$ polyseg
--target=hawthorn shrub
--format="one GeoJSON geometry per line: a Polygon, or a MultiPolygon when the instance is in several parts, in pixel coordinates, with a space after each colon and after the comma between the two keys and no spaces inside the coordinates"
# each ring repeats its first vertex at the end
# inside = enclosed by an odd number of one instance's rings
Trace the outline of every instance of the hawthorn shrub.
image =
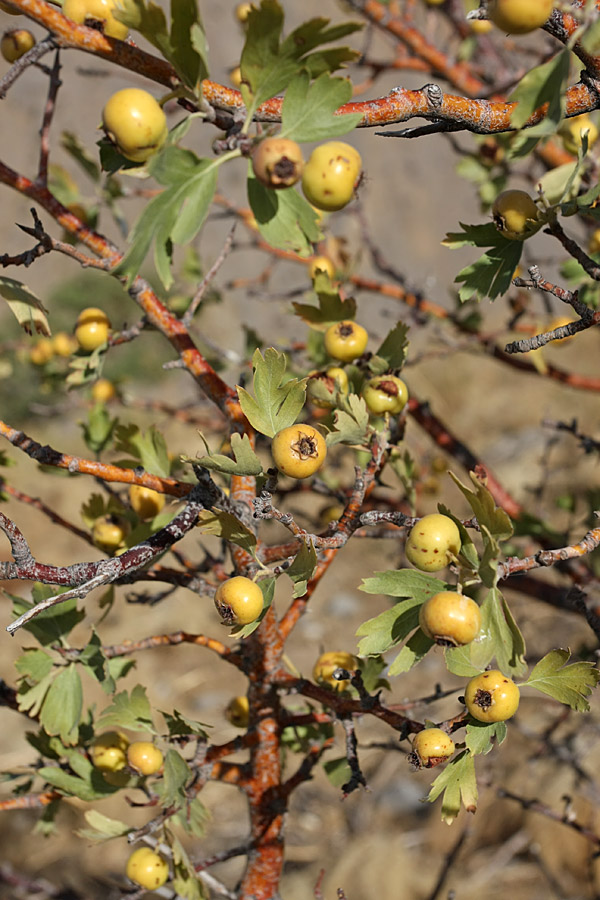
{"type": "MultiPolygon", "coordinates": [[[[492,3],[354,0],[345,8],[289,25],[278,0],[231,8],[231,24],[244,46],[231,74],[239,89],[212,80],[209,47],[218,16],[190,0],[174,0],[168,10],[148,0],[83,0],[60,7],[44,0],[7,0],[0,15],[22,15],[45,34],[35,44],[8,42],[2,96],[27,79],[47,81],[37,172],[19,171],[0,160],[0,181],[32,204],[25,250],[3,255],[0,293],[6,304],[1,370],[4,407],[15,419],[0,420],[4,607],[6,633],[20,643],[14,669],[0,691],[5,718],[27,720],[18,766],[6,767],[0,810],[7,819],[24,809],[37,817],[32,841],[57,840],[66,828],[65,808],[78,811],[77,838],[104,859],[106,841],[120,844],[124,864],[97,896],[225,897],[260,900],[279,897],[294,798],[324,772],[328,798],[367,806],[371,751],[415,769],[436,815],[459,830],[456,840],[432,839],[433,858],[409,895],[436,898],[470,861],[461,857],[472,838],[480,792],[549,821],[584,844],[585,872],[562,884],[530,839],[510,852],[528,854],[559,895],[597,896],[595,805],[598,787],[576,736],[596,733],[588,702],[597,681],[597,488],[574,478],[553,489],[551,447],[564,438],[570,453],[597,457],[600,445],[578,419],[544,422],[543,403],[530,403],[529,384],[563,385],[574,399],[600,390],[583,352],[555,366],[552,344],[582,341],[597,322],[600,245],[596,109],[600,92],[599,10],[596,3],[492,3]],[[456,176],[447,196],[427,200],[456,222],[438,253],[457,248],[466,262],[439,301],[426,296],[427,274],[385,258],[366,220],[364,198],[393,175],[370,163],[369,148],[384,138],[452,149],[456,176]],[[518,391],[489,390],[481,377],[480,408],[523,409],[533,428],[549,430],[543,482],[516,497],[477,453],[463,418],[448,422],[416,387],[420,363],[467,350],[520,377],[518,391]],[[161,650],[215,670],[229,694],[220,712],[238,731],[221,742],[213,722],[160,704],[168,666],[146,665],[144,684],[136,679],[136,661],[167,658],[161,650]],[[342,621],[304,669],[289,651],[307,613],[345,569],[357,576],[357,641],[338,647],[342,621]],[[61,59],[68,49],[87,56],[69,78],[85,79],[101,60],[111,73],[97,146],[55,125],[62,98],[61,59]],[[236,789],[247,803],[248,831],[207,854],[216,786],[220,805],[236,789]],[[551,791],[539,799],[526,790],[528,775],[540,755],[552,759],[555,784],[583,785],[587,808],[560,810],[551,791]],[[247,290],[243,356],[214,341],[211,322],[228,329],[227,292],[247,290]],[[17,277],[48,254],[60,261],[63,284],[51,301],[17,277]],[[20,522],[22,511],[46,524],[43,554],[20,522]],[[210,260],[200,249],[223,218],[232,228],[210,260]],[[381,78],[413,83],[416,73],[432,82],[376,93],[381,78]],[[60,446],[48,445],[42,412],[60,421],[60,446]],[[241,250],[251,251],[252,266],[225,277],[241,250]],[[508,760],[524,774],[520,792],[508,788],[508,760]],[[58,534],[68,536],[69,560],[53,559],[58,534]],[[545,604],[553,609],[554,627],[536,626],[545,604]],[[96,271],[93,281],[71,282],[77,267],[96,271]],[[269,294],[271,268],[277,263],[286,274],[269,294]],[[381,317],[370,312],[369,294],[387,304],[381,317]],[[79,519],[70,512],[73,496],[83,497],[79,519]],[[199,634],[189,608],[210,625],[199,634]],[[188,402],[182,378],[197,392],[188,402]],[[249,273],[266,256],[266,270],[249,273]]],[[[305,879],[299,896],[367,897],[360,885],[324,882],[305,879]]],[[[30,869],[2,871],[21,896],[63,889],[31,880],[30,869]]],[[[402,241],[419,209],[384,211],[402,241]]],[[[448,379],[448,409],[460,406],[460,381],[448,379]]],[[[325,853],[317,863],[326,872],[334,863],[325,853]]]]}

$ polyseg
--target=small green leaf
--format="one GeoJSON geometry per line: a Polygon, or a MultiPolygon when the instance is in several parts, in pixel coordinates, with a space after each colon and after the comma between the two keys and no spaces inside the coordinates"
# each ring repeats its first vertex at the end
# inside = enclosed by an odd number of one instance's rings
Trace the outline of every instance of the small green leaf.
{"type": "Polygon", "coordinates": [[[462,483],[451,471],[450,476],[466,498],[480,526],[485,526],[493,537],[501,541],[506,540],[513,535],[513,527],[509,516],[504,510],[496,506],[493,496],[487,487],[477,476],[474,472],[469,472],[472,483],[475,487],[474,491],[462,483]]]}
{"type": "Polygon", "coordinates": [[[262,238],[272,247],[296,253],[302,256],[311,255],[313,244],[321,239],[322,235],[318,224],[318,215],[305,198],[292,188],[277,191],[267,188],[257,180],[251,168],[249,168],[247,188],[248,192],[248,200],[262,238]]]}
{"type": "Polygon", "coordinates": [[[505,722],[500,722],[487,724],[473,720],[471,720],[466,728],[466,744],[467,748],[473,755],[486,754],[492,750],[495,743],[499,745],[505,740],[507,732],[507,727],[505,722]]]}
{"type": "Polygon", "coordinates": [[[215,535],[228,542],[241,547],[251,554],[255,552],[257,540],[256,536],[231,513],[215,509],[200,511],[197,524],[203,533],[215,535]]]}
{"type": "Polygon", "coordinates": [[[182,457],[183,462],[192,462],[205,468],[225,474],[234,475],[258,475],[262,473],[262,464],[252,448],[248,435],[241,435],[234,433],[231,437],[231,448],[234,459],[224,455],[211,453],[207,456],[192,458],[182,457]]]}
{"type": "Polygon", "coordinates": [[[359,644],[358,651],[361,656],[378,655],[385,652],[402,641],[413,631],[418,627],[419,611],[422,601],[416,598],[409,598],[397,604],[375,617],[361,624],[357,630],[356,635],[364,638],[359,644]]]}
{"type": "Polygon", "coordinates": [[[118,419],[111,417],[106,407],[103,403],[96,403],[88,413],[87,421],[80,423],[82,428],[83,435],[86,445],[94,454],[98,454],[107,447],[112,437],[114,429],[118,422],[118,419]]]}
{"type": "Polygon", "coordinates": [[[59,736],[64,745],[77,744],[78,736],[78,730],[83,702],[83,693],[80,675],[75,664],[73,663],[60,670],[50,686],[43,702],[40,714],[40,722],[48,734],[59,736]]]}
{"type": "MultiPolygon", "coordinates": [[[[387,368],[383,371],[397,370],[402,368],[406,359],[408,344],[407,335],[409,330],[407,325],[402,322],[398,322],[388,334],[374,356],[385,361],[387,368]]],[[[383,374],[383,372],[376,372],[373,374],[383,374]]]]}
{"type": "Polygon", "coordinates": [[[207,821],[210,819],[210,814],[197,795],[187,802],[185,807],[175,814],[173,821],[181,826],[187,834],[199,838],[205,837],[207,821]]]}
{"type": "Polygon", "coordinates": [[[174,738],[195,735],[203,737],[207,737],[206,729],[208,726],[186,717],[177,710],[173,710],[173,713],[161,712],[167,726],[170,738],[174,738]]]}
{"type": "Polygon", "coordinates": [[[418,663],[428,652],[435,643],[424,634],[419,627],[413,635],[409,638],[392,663],[387,674],[391,677],[398,675],[408,671],[418,663]]]}
{"type": "Polygon", "coordinates": [[[127,691],[122,691],[114,697],[112,704],[101,713],[96,723],[97,729],[124,728],[139,731],[144,731],[154,734],[155,730],[153,725],[150,705],[146,695],[146,689],[140,685],[136,685],[128,696],[127,691]]]}
{"type": "Polygon", "coordinates": [[[15,668],[24,679],[31,683],[38,683],[50,674],[53,668],[53,662],[51,657],[44,651],[40,649],[34,648],[25,651],[15,662],[15,668]]]}
{"type": "Polygon", "coordinates": [[[548,62],[529,70],[520,80],[517,87],[510,96],[509,101],[518,103],[511,115],[511,125],[518,129],[524,125],[533,113],[543,105],[548,104],[544,119],[533,128],[528,130],[528,136],[532,131],[535,136],[553,134],[564,114],[565,96],[565,89],[569,73],[571,51],[567,47],[548,62]]]}
{"type": "Polygon", "coordinates": [[[487,630],[499,668],[503,673],[513,676],[522,676],[526,670],[525,653],[525,645],[523,637],[501,592],[495,588],[489,591],[481,606],[482,616],[486,623],[487,630]]]}
{"type": "Polygon", "coordinates": [[[302,597],[306,592],[308,582],[313,574],[317,564],[317,555],[312,541],[306,541],[302,540],[300,549],[296,555],[291,565],[285,570],[285,574],[291,579],[294,585],[293,598],[302,597]]]}
{"type": "Polygon", "coordinates": [[[443,792],[442,811],[441,810],[442,820],[451,825],[460,812],[461,804],[470,812],[475,812],[477,807],[478,795],[475,773],[474,758],[468,751],[464,751],[450,761],[434,781],[427,799],[433,803],[443,792]]]}
{"type": "Polygon", "coordinates": [[[339,757],[341,758],[327,760],[323,765],[324,770],[331,784],[335,787],[340,787],[349,781],[352,773],[346,757],[339,757]]]}
{"type": "Polygon", "coordinates": [[[21,282],[6,276],[0,276],[0,296],[5,300],[7,305],[19,324],[27,334],[37,333],[48,336],[52,333],[47,318],[48,311],[26,285],[21,282]]]}
{"type": "Polygon", "coordinates": [[[108,817],[94,809],[84,811],[84,816],[90,827],[77,830],[78,836],[94,843],[99,843],[119,837],[123,837],[131,831],[131,826],[117,820],[108,817]]]}
{"type": "Polygon", "coordinates": [[[369,415],[364,398],[352,393],[340,398],[341,408],[334,411],[333,431],[329,432],[326,437],[326,443],[329,448],[338,443],[364,446],[368,444],[370,434],[369,415]]]}
{"type": "Polygon", "coordinates": [[[329,281],[330,290],[323,290],[324,284],[318,275],[315,284],[315,288],[320,288],[317,292],[319,305],[305,304],[295,302],[292,304],[296,315],[301,318],[313,328],[324,332],[332,324],[346,320],[353,320],[356,315],[357,305],[353,297],[342,299],[337,289],[332,289],[329,281]]]}
{"type": "Polygon", "coordinates": [[[325,72],[311,84],[308,72],[303,70],[288,86],[282,108],[282,123],[281,136],[301,143],[305,142],[318,141],[343,135],[352,130],[360,120],[360,114],[338,116],[334,116],[335,111],[352,98],[352,84],[346,79],[332,78],[325,72]]]}
{"type": "MultiPolygon", "coordinates": [[[[77,610],[78,598],[72,598],[57,606],[43,611],[34,619],[23,626],[23,630],[30,632],[42,646],[47,646],[58,641],[61,645],[64,639],[71,631],[85,616],[85,612],[77,610]]],[[[17,618],[43,600],[66,591],[68,587],[60,587],[35,583],[32,592],[32,604],[16,596],[9,595],[13,601],[13,616],[17,618]]]]}
{"type": "Polygon", "coordinates": [[[600,674],[592,662],[584,661],[575,662],[567,665],[570,655],[570,650],[557,649],[550,652],[535,666],[527,680],[524,684],[546,694],[578,711],[588,711],[590,707],[586,698],[591,692],[598,682],[600,674]]]}
{"type": "Polygon", "coordinates": [[[119,788],[110,785],[97,769],[92,775],[92,780],[87,781],[58,767],[42,767],[37,774],[49,784],[68,796],[74,796],[86,802],[90,802],[114,794],[119,788]]]}
{"type": "Polygon", "coordinates": [[[390,686],[388,680],[380,676],[387,667],[387,663],[381,655],[378,655],[359,660],[359,667],[364,687],[367,692],[372,693],[380,689],[385,689],[390,690],[390,686]]]}
{"type": "Polygon", "coordinates": [[[96,159],[89,152],[84,144],[74,132],[67,131],[63,131],[60,138],[61,147],[74,159],[93,182],[98,183],[101,177],[101,171],[96,159]]]}
{"type": "Polygon", "coordinates": [[[364,579],[359,589],[370,594],[383,594],[393,597],[410,597],[422,603],[438,592],[455,589],[454,587],[435,577],[412,569],[377,571],[373,577],[364,579]]]}
{"type": "Polygon", "coordinates": [[[94,628],[92,633],[89,643],[83,650],[79,657],[79,661],[93,678],[100,683],[104,692],[110,694],[114,692],[116,687],[114,678],[110,675],[109,662],[102,649],[102,645],[99,637],[94,628]]]}
{"type": "Polygon", "coordinates": [[[169,834],[169,842],[171,847],[174,873],[172,881],[172,887],[175,892],[177,897],[185,898],[185,900],[202,900],[206,896],[203,887],[202,883],[198,877],[181,842],[173,834],[169,834]]]}
{"type": "Polygon", "coordinates": [[[120,452],[125,452],[132,455],[135,459],[140,461],[146,472],[167,478],[170,471],[170,465],[166,443],[163,434],[153,425],[144,433],[134,424],[129,425],[119,425],[115,430],[115,451],[120,452]]]}
{"type": "Polygon", "coordinates": [[[294,378],[286,379],[285,374],[287,363],[286,355],[273,348],[268,348],[263,357],[259,349],[253,354],[254,386],[255,399],[242,386],[237,388],[242,410],[254,428],[269,437],[273,437],[284,428],[294,424],[304,404],[306,389],[305,380],[300,381],[294,378]]]}
{"type": "Polygon", "coordinates": [[[154,787],[160,795],[163,806],[174,806],[179,809],[186,803],[187,799],[185,788],[193,775],[191,770],[181,755],[173,749],[169,749],[164,759],[164,774],[162,780],[154,787]]]}

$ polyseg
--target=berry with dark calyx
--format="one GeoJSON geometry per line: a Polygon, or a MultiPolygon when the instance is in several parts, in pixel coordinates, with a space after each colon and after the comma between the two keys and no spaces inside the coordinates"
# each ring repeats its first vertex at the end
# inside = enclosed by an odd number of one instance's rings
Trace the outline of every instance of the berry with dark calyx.
{"type": "Polygon", "coordinates": [[[237,728],[246,729],[249,723],[249,704],[247,696],[241,695],[232,698],[229,703],[225,711],[225,715],[229,722],[237,728]]]}
{"type": "Polygon", "coordinates": [[[346,320],[332,324],[327,329],[324,336],[324,343],[327,353],[332,357],[343,362],[349,362],[362,355],[366,348],[368,341],[368,332],[360,325],[350,320],[346,320]]]}
{"type": "Polygon", "coordinates": [[[381,415],[387,412],[393,415],[399,414],[404,408],[408,400],[408,390],[404,382],[398,377],[391,375],[384,375],[370,379],[363,388],[362,395],[369,410],[376,415],[381,415]]]}
{"type": "Polygon", "coordinates": [[[252,153],[252,163],[253,171],[257,179],[265,186],[272,189],[284,189],[292,186],[301,178],[304,164],[301,150],[297,142],[282,138],[272,137],[261,140],[252,153]]]}
{"type": "Polygon", "coordinates": [[[344,370],[338,367],[331,367],[323,372],[316,372],[311,374],[307,383],[307,397],[311,400],[312,404],[318,408],[329,409],[335,407],[336,397],[336,393],[348,394],[348,378],[344,370]]]}
{"type": "Polygon", "coordinates": [[[520,694],[518,686],[499,670],[490,670],[473,677],[468,683],[465,690],[465,704],[469,713],[477,720],[486,723],[493,723],[507,720],[515,714],[519,706],[520,694]]]}
{"type": "Polygon", "coordinates": [[[118,4],[117,0],[63,0],[62,7],[62,14],[78,24],[85,24],[95,27],[99,27],[105,35],[122,40],[126,39],[128,32],[128,26],[118,21],[114,15],[114,11],[118,4]]]}
{"type": "Polygon", "coordinates": [[[327,450],[324,438],[313,426],[304,424],[290,426],[278,432],[272,440],[271,449],[272,458],[278,470],[283,474],[295,479],[303,479],[312,475],[321,468],[325,461],[327,450]]]}
{"type": "Polygon", "coordinates": [[[26,29],[15,29],[4,33],[0,41],[0,51],[5,60],[12,63],[21,57],[31,49],[37,43],[32,33],[26,29]]]}
{"type": "Polygon", "coordinates": [[[437,643],[443,646],[461,646],[470,643],[478,634],[481,628],[481,614],[478,604],[470,598],[458,592],[448,591],[442,591],[432,596],[421,606],[419,614],[419,623],[423,632],[437,643]]]}
{"type": "Polygon", "coordinates": [[[328,257],[320,255],[313,258],[309,266],[309,274],[312,281],[314,281],[318,272],[325,272],[332,281],[335,274],[335,267],[332,261],[328,257]]]}
{"type": "Polygon", "coordinates": [[[455,744],[451,737],[440,728],[427,728],[417,733],[413,740],[413,751],[409,757],[409,761],[418,768],[432,768],[445,761],[452,756],[455,750],[455,744]]]}
{"type": "Polygon", "coordinates": [[[92,528],[92,538],[95,545],[100,549],[107,553],[114,555],[118,549],[122,546],[128,530],[127,523],[122,519],[114,515],[107,515],[97,519],[92,528]]]}
{"type": "Polygon", "coordinates": [[[241,576],[234,576],[219,585],[214,597],[215,606],[225,624],[232,625],[246,625],[255,621],[263,610],[264,598],[260,586],[247,577],[241,576]]]}
{"type": "Polygon", "coordinates": [[[538,219],[538,209],[530,195],[523,190],[505,190],[495,198],[492,208],[492,212],[494,224],[500,233],[509,240],[524,240],[537,231],[540,226],[538,219]]]}

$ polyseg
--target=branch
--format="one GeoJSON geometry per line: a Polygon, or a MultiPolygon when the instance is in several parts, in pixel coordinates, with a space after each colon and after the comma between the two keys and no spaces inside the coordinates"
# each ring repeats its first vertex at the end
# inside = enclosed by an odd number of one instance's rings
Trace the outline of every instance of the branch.
{"type": "MultiPolygon", "coordinates": [[[[581,557],[591,552],[600,545],[600,525],[587,533],[578,543],[554,550],[541,550],[531,556],[523,558],[511,557],[498,564],[499,579],[504,579],[516,573],[530,571],[536,568],[551,566],[562,561],[581,557]]],[[[596,511],[595,515],[599,517],[600,513],[596,511]]]]}

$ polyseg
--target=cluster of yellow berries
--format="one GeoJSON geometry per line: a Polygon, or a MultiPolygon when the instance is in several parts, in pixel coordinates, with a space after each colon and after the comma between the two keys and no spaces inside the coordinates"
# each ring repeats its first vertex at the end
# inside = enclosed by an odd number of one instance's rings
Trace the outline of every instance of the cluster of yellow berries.
{"type": "MultiPolygon", "coordinates": [[[[112,555],[118,554],[125,547],[125,541],[130,529],[130,523],[125,517],[115,514],[107,514],[96,519],[92,528],[92,540],[98,548],[112,555]]],[[[132,509],[141,520],[149,520],[154,518],[164,507],[166,500],[165,495],[141,485],[131,485],[129,489],[129,502],[132,509]]]]}

